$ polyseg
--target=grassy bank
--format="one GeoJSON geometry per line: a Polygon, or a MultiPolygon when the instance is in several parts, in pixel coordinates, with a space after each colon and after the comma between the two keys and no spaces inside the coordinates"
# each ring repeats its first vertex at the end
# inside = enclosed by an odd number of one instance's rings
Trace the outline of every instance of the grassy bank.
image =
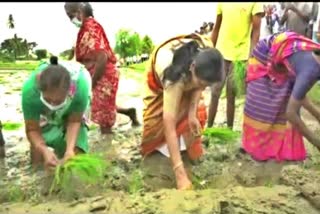
{"type": "Polygon", "coordinates": [[[39,62],[40,61],[17,61],[15,62],[0,62],[0,70],[33,70],[38,66],[39,62]]]}
{"type": "Polygon", "coordinates": [[[134,70],[137,72],[144,73],[145,70],[146,62],[144,62],[142,63],[129,65],[127,68],[134,70]]]}

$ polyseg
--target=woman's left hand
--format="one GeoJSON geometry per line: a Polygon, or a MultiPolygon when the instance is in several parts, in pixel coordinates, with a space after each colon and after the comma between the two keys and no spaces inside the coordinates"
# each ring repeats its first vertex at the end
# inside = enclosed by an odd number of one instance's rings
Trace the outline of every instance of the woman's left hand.
{"type": "Polygon", "coordinates": [[[198,119],[196,118],[198,117],[192,116],[194,117],[189,117],[189,125],[191,132],[194,137],[198,137],[201,136],[201,125],[198,119]]]}
{"type": "Polygon", "coordinates": [[[64,163],[74,156],[75,156],[75,152],[72,150],[68,151],[66,151],[63,158],[63,163],[64,163]]]}

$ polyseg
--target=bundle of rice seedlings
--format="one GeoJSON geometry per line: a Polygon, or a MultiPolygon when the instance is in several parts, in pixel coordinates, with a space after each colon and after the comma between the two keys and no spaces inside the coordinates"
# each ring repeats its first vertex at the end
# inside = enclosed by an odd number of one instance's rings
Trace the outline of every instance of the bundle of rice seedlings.
{"type": "Polygon", "coordinates": [[[203,133],[203,135],[209,139],[216,139],[226,143],[229,142],[235,142],[240,136],[241,135],[237,132],[230,130],[232,129],[221,127],[213,127],[211,128],[206,128],[203,133]]]}
{"type": "Polygon", "coordinates": [[[236,61],[233,62],[233,74],[234,86],[236,90],[236,95],[239,96],[244,95],[245,93],[245,87],[246,69],[246,64],[245,62],[236,60],[236,61]]]}
{"type": "Polygon", "coordinates": [[[106,161],[101,157],[97,155],[89,154],[80,154],[73,157],[63,164],[56,167],[52,184],[50,190],[50,194],[57,188],[63,190],[67,189],[72,183],[74,178],[78,179],[85,184],[96,184],[104,178],[104,174],[108,165],[106,161]]]}

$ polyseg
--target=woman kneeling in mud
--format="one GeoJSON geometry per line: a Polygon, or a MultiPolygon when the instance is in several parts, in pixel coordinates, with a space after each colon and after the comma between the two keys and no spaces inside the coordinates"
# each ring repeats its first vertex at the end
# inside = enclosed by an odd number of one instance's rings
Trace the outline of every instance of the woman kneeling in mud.
{"type": "Polygon", "coordinates": [[[23,85],[22,94],[22,108],[24,116],[27,137],[31,144],[31,158],[33,166],[38,166],[43,160],[46,170],[55,167],[59,162],[58,158],[63,158],[63,162],[80,152],[88,152],[88,144],[87,129],[83,119],[84,113],[89,106],[90,100],[91,81],[88,71],[82,66],[75,62],[66,62],[58,63],[57,57],[52,57],[49,64],[46,62],[41,63],[37,69],[23,85]],[[50,148],[54,149],[54,153],[50,148]]]}
{"type": "MultiPolygon", "coordinates": [[[[150,170],[156,173],[165,173],[161,176],[170,177],[168,187],[164,183],[162,187],[172,188],[175,179],[178,190],[188,189],[192,187],[185,168],[189,161],[197,159],[203,154],[201,142],[201,129],[204,125],[206,120],[206,107],[200,103],[202,91],[208,86],[218,82],[222,81],[224,77],[222,72],[223,62],[223,58],[219,51],[209,46],[213,46],[210,41],[207,45],[202,36],[195,34],[176,37],[166,41],[156,49],[150,59],[150,67],[148,67],[147,89],[146,90],[147,94],[144,99],[145,106],[143,115],[144,121],[142,144],[142,153],[145,157],[143,164],[151,177],[152,176],[150,170]],[[166,168],[170,166],[168,157],[170,157],[173,170],[166,168]],[[186,157],[185,149],[187,151],[188,157],[186,157]],[[180,151],[184,151],[181,156],[180,151]]],[[[153,180],[152,184],[157,183],[153,180]]]]}

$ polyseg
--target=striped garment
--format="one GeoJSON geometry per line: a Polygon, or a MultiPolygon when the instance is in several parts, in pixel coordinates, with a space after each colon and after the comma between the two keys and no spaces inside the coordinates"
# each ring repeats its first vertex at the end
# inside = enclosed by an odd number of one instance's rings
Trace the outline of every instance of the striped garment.
{"type": "Polygon", "coordinates": [[[292,32],[285,32],[272,35],[260,41],[255,48],[248,62],[246,82],[247,80],[247,90],[245,107],[244,112],[243,135],[242,143],[243,149],[255,159],[261,161],[271,159],[276,159],[277,161],[288,160],[304,160],[306,156],[306,152],[303,142],[303,137],[287,120],[285,115],[287,104],[292,92],[295,81],[295,71],[288,59],[292,54],[301,51],[312,51],[316,49],[320,49],[320,45],[305,37],[292,32]]]}

